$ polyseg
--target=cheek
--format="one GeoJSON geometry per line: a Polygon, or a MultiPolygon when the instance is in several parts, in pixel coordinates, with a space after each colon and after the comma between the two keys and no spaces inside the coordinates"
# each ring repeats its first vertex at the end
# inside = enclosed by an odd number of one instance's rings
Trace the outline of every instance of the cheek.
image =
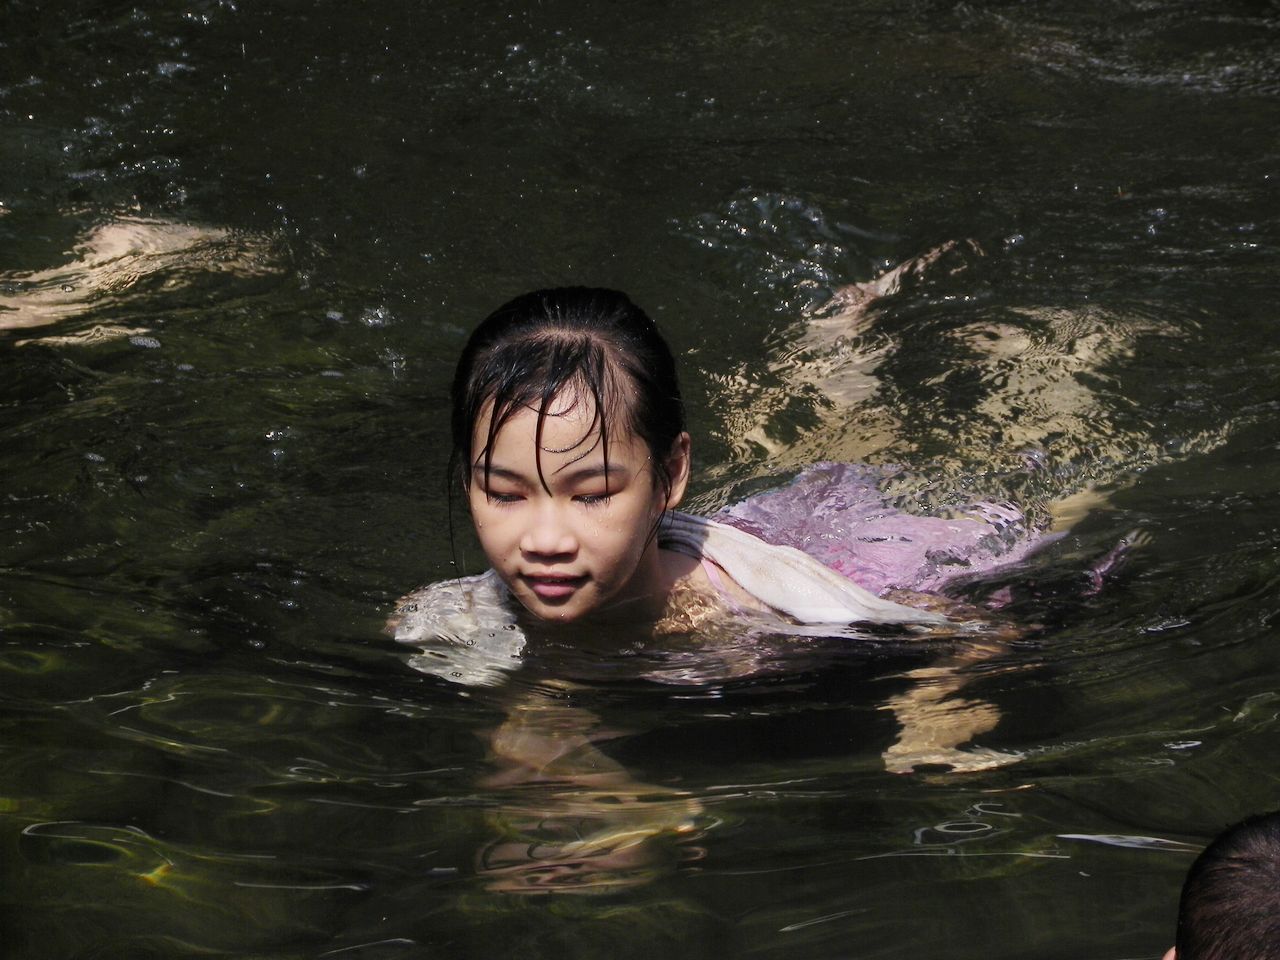
{"type": "Polygon", "coordinates": [[[470,502],[470,514],[472,525],[477,537],[486,551],[495,546],[503,535],[503,527],[502,518],[485,499],[481,498],[470,502]]]}
{"type": "Polygon", "coordinates": [[[610,541],[611,550],[616,556],[634,558],[642,555],[653,540],[651,534],[661,515],[661,511],[656,504],[645,500],[633,506],[624,517],[619,517],[615,523],[609,525],[607,535],[610,541]]]}

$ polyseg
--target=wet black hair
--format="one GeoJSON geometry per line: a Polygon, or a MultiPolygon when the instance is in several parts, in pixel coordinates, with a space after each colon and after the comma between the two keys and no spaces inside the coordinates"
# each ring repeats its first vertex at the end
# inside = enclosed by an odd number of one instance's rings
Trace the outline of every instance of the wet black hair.
{"type": "Polygon", "coordinates": [[[541,469],[542,431],[550,403],[566,389],[573,392],[579,402],[592,400],[594,417],[586,435],[597,429],[607,469],[610,431],[620,427],[641,439],[649,449],[655,481],[670,495],[671,479],[664,467],[673,445],[686,427],[674,356],[651,318],[621,292],[600,288],[567,287],[531,291],[500,306],[475,329],[460,355],[452,386],[450,474],[469,487],[473,467],[481,457],[487,487],[493,444],[503,425],[523,408],[538,413],[535,455],[540,481],[547,486],[541,469]],[[490,418],[481,449],[475,450],[475,427],[488,407],[490,418]]]}
{"type": "Polygon", "coordinates": [[[1220,834],[1195,860],[1182,887],[1175,947],[1177,960],[1280,960],[1280,811],[1249,817],[1220,834]]]}

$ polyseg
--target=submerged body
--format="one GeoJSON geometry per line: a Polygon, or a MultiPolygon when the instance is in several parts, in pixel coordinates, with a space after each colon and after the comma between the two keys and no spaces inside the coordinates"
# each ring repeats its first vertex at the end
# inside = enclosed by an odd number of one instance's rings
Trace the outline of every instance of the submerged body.
{"type": "MultiPolygon", "coordinates": [[[[778,489],[753,496],[706,519],[672,511],[657,530],[653,561],[684,571],[662,595],[663,605],[654,617],[657,631],[688,629],[712,616],[780,634],[808,633],[804,625],[820,625],[816,631],[836,635],[845,624],[870,623],[934,626],[949,624],[937,608],[950,604],[937,593],[961,578],[990,574],[1021,561],[1047,541],[1011,503],[971,502],[952,507],[945,516],[910,514],[899,508],[881,488],[893,471],[865,465],[819,464],[778,489]]],[[[400,605],[394,627],[396,639],[423,647],[413,659],[415,667],[459,683],[492,684],[519,665],[525,642],[521,611],[528,609],[499,569],[481,575],[435,584],[410,594],[400,605]]],[[[632,622],[644,621],[638,609],[632,622]]]]}
{"type": "Polygon", "coordinates": [[[771,543],[797,548],[878,596],[895,589],[934,594],[963,578],[987,574],[1020,561],[1046,542],[1041,532],[1030,525],[1023,511],[1013,504],[963,499],[949,507],[943,515],[911,513],[898,506],[882,487],[894,474],[889,468],[860,464],[822,463],[803,471],[788,485],[750,498],[716,513],[714,519],[752,533],[771,543]]]}
{"type": "MultiPolygon", "coordinates": [[[[631,882],[655,857],[655,837],[691,837],[702,805],[677,789],[641,782],[595,745],[611,735],[599,717],[574,699],[584,677],[565,657],[604,644],[624,653],[628,675],[668,684],[755,677],[778,669],[772,650],[821,648],[808,637],[870,638],[880,624],[911,637],[924,633],[948,639],[942,657],[898,677],[908,686],[880,702],[901,728],[882,754],[886,769],[904,773],[926,763],[977,770],[1017,760],[1015,755],[963,744],[994,726],[1000,714],[991,704],[955,696],[965,682],[964,666],[1000,649],[990,619],[932,593],[958,574],[980,572],[1024,557],[1034,538],[1019,510],[973,503],[941,516],[914,516],[895,508],[882,490],[889,473],[873,468],[821,463],[778,490],[745,501],[710,519],[677,512],[689,481],[691,457],[673,354],[649,317],[616,291],[570,288],[529,293],[500,307],[476,328],[460,356],[452,390],[453,461],[489,571],[425,587],[404,598],[389,626],[397,640],[417,646],[410,665],[456,684],[494,687],[507,716],[489,740],[496,771],[485,783],[511,796],[503,840],[479,858],[477,868],[501,890],[545,891],[547,877],[559,877],[572,886],[603,868],[610,887],[631,882]],[[532,683],[508,683],[511,672],[551,651],[532,683]]],[[[608,677],[620,677],[612,657],[608,677]]]]}

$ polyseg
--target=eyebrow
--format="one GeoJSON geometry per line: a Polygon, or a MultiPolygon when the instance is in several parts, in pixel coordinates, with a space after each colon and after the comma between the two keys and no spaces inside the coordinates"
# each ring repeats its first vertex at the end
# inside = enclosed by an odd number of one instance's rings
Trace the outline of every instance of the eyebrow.
{"type": "Polygon", "coordinates": [[[482,477],[492,476],[495,475],[503,479],[515,482],[524,482],[525,478],[519,472],[496,465],[490,465],[487,469],[483,461],[478,461],[472,465],[472,473],[482,477]]]}
{"type": "MultiPolygon", "coordinates": [[[[609,477],[627,474],[627,470],[621,465],[613,463],[607,465],[589,466],[574,470],[565,475],[565,479],[570,483],[574,483],[601,477],[609,477]]],[[[561,470],[567,469],[571,464],[561,468],[561,470]]],[[[556,471],[556,476],[561,471],[556,471]]]]}
{"type": "MultiPolygon", "coordinates": [[[[628,474],[623,466],[616,464],[602,465],[583,467],[573,470],[564,476],[565,480],[571,484],[601,477],[614,477],[628,474]]],[[[517,471],[492,463],[488,469],[488,474],[513,482],[528,483],[527,478],[517,471]]],[[[472,472],[483,476],[486,472],[483,462],[477,462],[472,465],[472,472]]],[[[568,469],[574,464],[568,464],[560,470],[568,469]]]]}

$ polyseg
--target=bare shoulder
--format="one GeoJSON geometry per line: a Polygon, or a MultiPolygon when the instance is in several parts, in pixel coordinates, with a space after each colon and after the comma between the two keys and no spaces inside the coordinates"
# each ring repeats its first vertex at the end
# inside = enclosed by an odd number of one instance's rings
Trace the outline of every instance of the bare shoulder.
{"type": "Polygon", "coordinates": [[[733,578],[723,567],[708,558],[696,558],[678,551],[664,550],[670,585],[668,612],[679,605],[693,605],[699,607],[713,606],[722,610],[741,612],[775,613],[772,608],[762,602],[733,578]]]}

